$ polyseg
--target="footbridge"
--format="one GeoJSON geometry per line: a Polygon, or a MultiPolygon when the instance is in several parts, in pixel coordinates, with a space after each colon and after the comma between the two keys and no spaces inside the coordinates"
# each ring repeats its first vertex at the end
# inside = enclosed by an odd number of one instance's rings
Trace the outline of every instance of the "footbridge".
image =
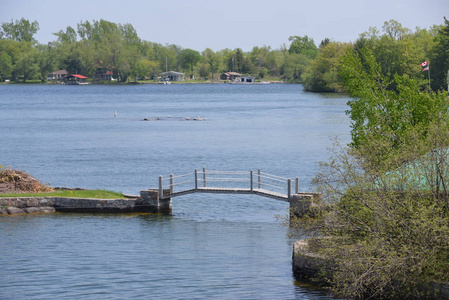
{"type": "MultiPolygon", "coordinates": [[[[193,193],[210,193],[233,194],[253,194],[288,202],[292,197],[293,192],[292,181],[290,178],[286,178],[262,172],[259,168],[257,172],[249,171],[225,171],[207,170],[204,168],[199,171],[196,169],[190,173],[178,175],[171,174],[167,177],[159,176],[159,199],[161,200],[193,193]]],[[[296,177],[294,183],[294,193],[299,194],[299,178],[296,177]]]]}
{"type": "Polygon", "coordinates": [[[298,215],[304,214],[314,205],[313,202],[320,199],[321,195],[317,193],[299,193],[299,180],[297,176],[294,180],[263,172],[259,168],[256,172],[250,171],[225,171],[207,170],[204,168],[199,171],[196,169],[190,173],[178,175],[171,174],[167,177],[159,176],[159,184],[158,188],[152,188],[140,192],[139,202],[140,210],[145,211],[163,213],[171,213],[172,209],[172,198],[188,194],[197,193],[240,194],[252,194],[288,202],[293,212],[298,215]]]}

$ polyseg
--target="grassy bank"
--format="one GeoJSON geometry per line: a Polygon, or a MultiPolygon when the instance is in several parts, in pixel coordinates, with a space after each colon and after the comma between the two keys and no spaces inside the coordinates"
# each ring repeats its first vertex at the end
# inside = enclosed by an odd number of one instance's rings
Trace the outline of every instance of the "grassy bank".
{"type": "Polygon", "coordinates": [[[40,193],[0,193],[0,197],[59,197],[82,198],[87,198],[108,199],[124,199],[124,194],[115,192],[103,190],[57,190],[59,191],[40,193]]]}

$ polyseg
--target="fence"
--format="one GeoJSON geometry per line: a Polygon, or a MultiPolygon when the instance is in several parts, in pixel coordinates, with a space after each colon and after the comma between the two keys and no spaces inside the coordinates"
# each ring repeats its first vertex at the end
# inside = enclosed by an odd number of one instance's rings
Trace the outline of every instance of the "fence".
{"type": "MultiPolygon", "coordinates": [[[[259,168],[255,174],[253,171],[225,171],[207,170],[203,167],[202,171],[194,170],[194,172],[175,176],[172,174],[167,178],[159,177],[159,194],[161,198],[172,197],[198,191],[206,191],[235,192],[257,192],[274,193],[285,196],[285,198],[290,199],[292,194],[292,183],[290,178],[286,178],[262,172],[259,168]],[[169,189],[169,195],[164,195],[164,189],[169,189]]],[[[299,193],[299,180],[296,176],[295,183],[295,193],[299,193]]]]}

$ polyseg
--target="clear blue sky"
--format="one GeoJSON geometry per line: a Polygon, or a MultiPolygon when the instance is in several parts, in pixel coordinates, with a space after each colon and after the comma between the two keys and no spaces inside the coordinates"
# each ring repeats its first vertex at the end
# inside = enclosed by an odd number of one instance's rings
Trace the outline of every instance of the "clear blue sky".
{"type": "Polygon", "coordinates": [[[350,42],[356,40],[359,34],[373,27],[381,29],[384,22],[393,19],[410,29],[425,28],[444,22],[443,16],[449,17],[449,0],[276,0],[160,0],[133,1],[103,0],[73,1],[38,0],[0,0],[0,23],[19,19],[23,17],[31,21],[39,21],[40,29],[35,37],[42,44],[56,39],[53,33],[70,26],[76,29],[78,22],[104,19],[116,23],[131,23],[141,39],[164,44],[169,43],[201,51],[208,47],[216,51],[226,48],[241,48],[245,51],[250,51],[253,46],[270,46],[276,50],[284,43],[289,45],[288,37],[294,35],[313,37],[316,44],[327,37],[335,41],[350,42]]]}

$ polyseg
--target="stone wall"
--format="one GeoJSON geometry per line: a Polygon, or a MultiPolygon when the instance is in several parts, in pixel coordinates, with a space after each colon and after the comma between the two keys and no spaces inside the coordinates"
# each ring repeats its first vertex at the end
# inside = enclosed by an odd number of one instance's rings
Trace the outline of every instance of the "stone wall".
{"type": "Polygon", "coordinates": [[[171,213],[171,198],[160,200],[158,190],[141,191],[141,196],[139,197],[124,199],[102,199],[80,198],[52,197],[20,197],[0,198],[0,215],[12,215],[32,213],[67,212],[84,212],[107,213],[149,212],[156,213],[171,213]]]}

